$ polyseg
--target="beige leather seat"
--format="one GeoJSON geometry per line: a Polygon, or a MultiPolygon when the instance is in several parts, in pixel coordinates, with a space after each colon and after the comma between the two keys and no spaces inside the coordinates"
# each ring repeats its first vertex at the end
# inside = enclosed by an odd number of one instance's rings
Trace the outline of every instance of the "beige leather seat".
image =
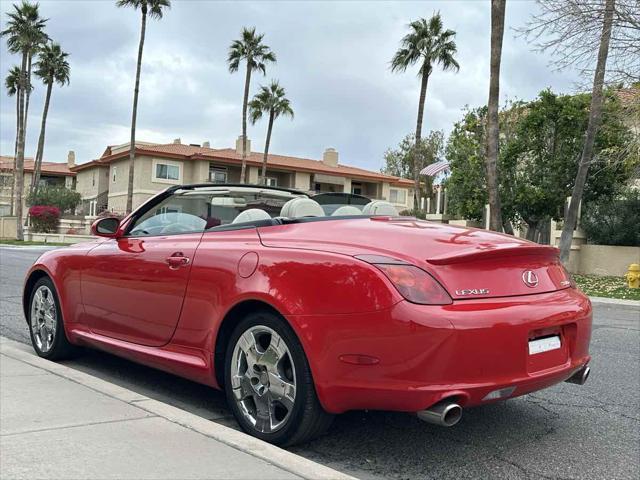
{"type": "Polygon", "coordinates": [[[390,203],[386,201],[379,200],[375,200],[364,206],[362,214],[367,215],[375,215],[394,216],[398,216],[399,214],[396,208],[390,203]]]}
{"type": "Polygon", "coordinates": [[[320,217],[325,216],[323,209],[317,202],[308,198],[301,197],[297,197],[285,203],[281,210],[280,216],[290,218],[315,217],[320,217]]]}
{"type": "Polygon", "coordinates": [[[332,216],[344,216],[357,215],[361,215],[364,213],[356,207],[348,205],[345,205],[340,207],[334,211],[331,215],[332,216]]]}
{"type": "Polygon", "coordinates": [[[271,217],[265,210],[258,209],[252,208],[254,209],[249,209],[242,212],[231,222],[234,223],[241,223],[254,221],[265,220],[271,219],[271,217]]]}

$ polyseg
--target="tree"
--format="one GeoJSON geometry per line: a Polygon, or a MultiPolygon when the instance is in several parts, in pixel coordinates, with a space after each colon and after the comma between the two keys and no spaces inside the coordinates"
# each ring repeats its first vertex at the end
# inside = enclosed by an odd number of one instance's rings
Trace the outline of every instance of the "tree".
{"type": "MultiPolygon", "coordinates": [[[[511,103],[499,112],[500,138],[498,165],[501,173],[499,186],[505,227],[510,222],[526,224],[528,239],[541,240],[551,217],[557,221],[562,218],[564,201],[571,191],[571,186],[584,142],[583,133],[588,122],[588,110],[591,99],[589,94],[569,95],[557,95],[545,89],[534,101],[511,103]]],[[[455,125],[448,142],[446,150],[452,173],[447,182],[450,211],[465,218],[481,220],[487,197],[486,186],[486,172],[483,166],[487,108],[466,111],[465,117],[455,125]]],[[[637,160],[629,146],[633,141],[633,136],[625,124],[620,103],[613,90],[607,92],[602,125],[595,142],[594,170],[588,175],[584,198],[588,202],[614,195],[630,178],[637,160]]]]}
{"type": "Polygon", "coordinates": [[[146,25],[147,17],[154,19],[162,19],[165,10],[170,8],[171,4],[170,0],[117,0],[116,7],[130,7],[141,12],[141,27],[138,51],[132,113],[130,142],[128,186],[127,191],[126,212],[129,213],[133,210],[133,198],[135,147],[135,138],[140,77],[144,44],[146,33],[146,25]]]}
{"type": "Polygon", "coordinates": [[[600,245],[640,246],[640,190],[630,188],[621,192],[619,196],[612,197],[603,197],[595,202],[586,203],[581,220],[581,225],[589,242],[600,245]]]}
{"type": "Polygon", "coordinates": [[[277,81],[272,81],[269,86],[261,86],[259,93],[257,93],[249,104],[249,112],[251,123],[254,124],[265,114],[269,115],[268,127],[263,156],[263,161],[261,174],[259,183],[266,184],[266,173],[268,154],[274,120],[280,116],[286,115],[293,119],[294,113],[291,107],[290,102],[286,97],[284,88],[280,86],[277,81]]]}
{"type": "Polygon", "coordinates": [[[415,138],[413,134],[406,135],[401,141],[396,149],[389,149],[384,153],[385,166],[381,171],[385,174],[408,179],[413,179],[413,173],[415,169],[415,161],[420,162],[417,166],[418,170],[422,170],[426,165],[436,162],[444,158],[444,132],[440,130],[430,131],[426,138],[423,138],[419,146],[415,146],[415,138]]]}
{"type": "MultiPolygon", "coordinates": [[[[421,144],[423,116],[426,94],[429,77],[432,73],[434,65],[440,65],[443,70],[459,70],[459,65],[454,57],[457,51],[454,39],[456,34],[453,30],[444,30],[440,14],[436,13],[428,21],[423,18],[409,23],[410,32],[401,40],[401,46],[394,55],[391,61],[391,71],[396,72],[405,72],[407,68],[416,64],[420,63],[419,75],[421,83],[415,134],[415,145],[421,144]]],[[[414,207],[417,211],[419,207],[420,185],[418,168],[414,168],[413,177],[415,185],[414,207]]]]}
{"type": "MultiPolygon", "coordinates": [[[[14,168],[17,156],[18,135],[20,118],[19,119],[20,111],[20,105],[18,91],[19,93],[20,73],[21,75],[20,68],[15,64],[10,70],[5,80],[5,88],[9,97],[16,96],[16,135],[14,147],[14,168]]],[[[11,198],[13,201],[14,193],[14,187],[15,167],[14,169],[14,174],[11,180],[11,198]]],[[[12,200],[10,207],[10,215],[13,215],[14,205],[12,200]]]]}
{"type": "MultiPolygon", "coordinates": [[[[541,52],[551,52],[550,66],[560,70],[570,67],[576,68],[583,78],[593,79],[602,35],[604,14],[606,5],[603,0],[592,1],[576,0],[536,0],[540,11],[530,19],[525,26],[515,29],[541,52]]],[[[640,9],[637,0],[616,0],[612,13],[611,32],[607,62],[606,77],[609,82],[633,83],[640,81],[640,43],[638,39],[640,35],[640,9]]]]}
{"type": "Polygon", "coordinates": [[[257,34],[255,27],[251,28],[243,28],[241,32],[241,38],[232,42],[229,48],[227,63],[230,73],[238,72],[241,62],[246,61],[246,67],[242,115],[242,161],[240,181],[241,183],[245,182],[247,151],[247,112],[249,97],[250,84],[252,72],[259,71],[266,75],[266,64],[270,62],[276,62],[276,56],[267,45],[261,43],[265,34],[257,34]]]}
{"type": "Polygon", "coordinates": [[[22,58],[17,92],[18,98],[17,143],[15,159],[15,175],[14,179],[15,205],[15,213],[17,217],[17,228],[16,236],[17,240],[24,240],[23,223],[24,156],[28,100],[31,89],[30,77],[32,56],[37,50],[48,38],[44,30],[47,20],[40,17],[38,5],[23,0],[20,6],[14,4],[14,11],[6,14],[9,18],[6,29],[2,31],[0,35],[7,38],[7,45],[10,53],[20,54],[22,58]]]}
{"type": "Polygon", "coordinates": [[[446,146],[446,157],[450,164],[451,176],[446,182],[449,201],[449,211],[456,215],[469,220],[481,221],[483,217],[484,207],[487,202],[486,171],[484,164],[486,137],[486,123],[487,107],[482,107],[466,111],[462,120],[454,124],[446,146]]]}
{"type": "Polygon", "coordinates": [[[43,46],[39,52],[39,57],[36,65],[35,75],[41,79],[47,88],[44,107],[42,116],[41,127],[36,156],[32,180],[31,191],[37,191],[38,189],[44,152],[44,148],[46,124],[52,91],[54,82],[62,86],[69,83],[70,67],[66,58],[69,54],[61,50],[60,44],[52,42],[43,46]]]}
{"type": "Polygon", "coordinates": [[[489,229],[502,232],[503,226],[500,197],[498,189],[498,171],[499,121],[498,117],[499,103],[499,87],[501,54],[504,30],[505,8],[506,0],[491,0],[491,37],[490,60],[490,81],[487,122],[487,140],[486,173],[490,211],[489,229]]]}
{"type": "Polygon", "coordinates": [[[525,35],[537,35],[538,39],[545,35],[544,40],[537,45],[542,51],[551,50],[555,55],[557,65],[561,67],[576,65],[586,73],[592,64],[593,55],[597,50],[596,65],[593,77],[592,92],[589,119],[584,138],[585,138],[579,164],[573,185],[571,200],[565,216],[560,243],[560,258],[564,263],[568,260],[579,210],[590,164],[593,159],[595,138],[601,122],[603,99],[603,90],[607,61],[614,22],[615,0],[605,0],[604,6],[599,2],[580,3],[575,0],[544,0],[539,2],[543,12],[532,20],[524,31],[525,35]],[[600,35],[595,36],[598,30],[600,35]],[[596,45],[595,38],[599,39],[596,45]]]}
{"type": "Polygon", "coordinates": [[[66,188],[66,187],[46,185],[41,188],[29,194],[27,198],[27,205],[32,206],[54,206],[60,209],[61,212],[72,212],[78,205],[81,201],[81,196],[80,192],[66,188]]]}

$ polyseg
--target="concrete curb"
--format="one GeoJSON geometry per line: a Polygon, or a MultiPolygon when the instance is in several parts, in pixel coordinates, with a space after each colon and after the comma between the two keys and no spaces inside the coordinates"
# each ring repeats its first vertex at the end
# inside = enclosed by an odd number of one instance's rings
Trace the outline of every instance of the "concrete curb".
{"type": "Polygon", "coordinates": [[[288,472],[306,479],[356,480],[355,478],[319,464],[240,432],[197,416],[180,409],[79,371],[41,358],[26,350],[25,345],[0,336],[0,352],[13,359],[22,362],[64,378],[158,416],[183,427],[197,432],[276,466],[288,472]]]}
{"type": "Polygon", "coordinates": [[[592,304],[595,305],[612,305],[628,307],[631,309],[640,308],[640,301],[636,300],[618,299],[602,297],[589,297],[592,304]]]}

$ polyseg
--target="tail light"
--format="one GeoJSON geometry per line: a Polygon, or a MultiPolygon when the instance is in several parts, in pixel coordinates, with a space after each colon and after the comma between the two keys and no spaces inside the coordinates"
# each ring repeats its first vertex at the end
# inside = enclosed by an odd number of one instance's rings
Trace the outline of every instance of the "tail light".
{"type": "Polygon", "coordinates": [[[411,265],[395,264],[374,264],[377,268],[383,272],[405,299],[413,303],[429,305],[444,305],[451,304],[452,300],[446,291],[431,275],[417,267],[411,265]]]}

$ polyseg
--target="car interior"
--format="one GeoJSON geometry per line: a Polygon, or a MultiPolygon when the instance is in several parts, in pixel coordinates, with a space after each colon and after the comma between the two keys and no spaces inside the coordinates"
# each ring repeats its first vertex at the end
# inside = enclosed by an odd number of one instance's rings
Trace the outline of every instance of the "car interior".
{"type": "Polygon", "coordinates": [[[249,226],[259,226],[276,225],[307,218],[384,215],[397,216],[398,212],[391,203],[380,200],[374,200],[360,208],[353,205],[344,205],[334,210],[328,216],[320,204],[307,196],[286,191],[254,189],[246,188],[213,191],[199,190],[191,190],[177,191],[149,209],[136,219],[129,231],[128,236],[152,236],[185,233],[195,233],[213,229],[225,229],[249,226]]]}

